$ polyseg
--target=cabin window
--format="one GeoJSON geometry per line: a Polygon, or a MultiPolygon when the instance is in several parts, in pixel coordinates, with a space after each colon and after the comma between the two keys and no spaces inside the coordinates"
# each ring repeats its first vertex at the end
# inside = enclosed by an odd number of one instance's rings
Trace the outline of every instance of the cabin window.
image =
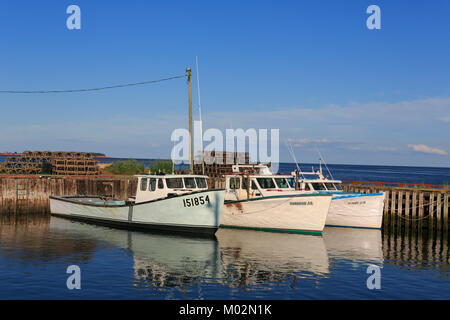
{"type": "Polygon", "coordinates": [[[275,184],[272,178],[257,178],[257,180],[261,188],[266,189],[275,188],[275,184]]]}
{"type": "Polygon", "coordinates": [[[196,188],[196,186],[195,179],[193,178],[184,178],[185,187],[188,188],[196,188]]]}
{"type": "Polygon", "coordinates": [[[290,187],[288,183],[285,178],[275,178],[275,181],[279,189],[280,188],[288,188],[290,187]]]}
{"type": "Polygon", "coordinates": [[[322,183],[312,183],[312,188],[313,186],[314,190],[318,191],[322,190],[326,190],[326,188],[324,184],[322,183]]]}
{"type": "Polygon", "coordinates": [[[158,179],[158,189],[164,189],[164,186],[163,179],[158,179]]]}
{"type": "Polygon", "coordinates": [[[333,185],[335,186],[336,190],[342,191],[342,189],[340,185],[338,184],[333,185]]]}
{"type": "Polygon", "coordinates": [[[251,186],[252,190],[258,190],[258,189],[255,182],[253,181],[252,180],[251,186]]]}
{"type": "Polygon", "coordinates": [[[207,186],[205,178],[195,178],[195,179],[197,183],[198,188],[207,188],[207,186]]]}
{"type": "Polygon", "coordinates": [[[326,188],[329,190],[336,190],[335,186],[331,183],[325,183],[326,188]]]}
{"type": "Polygon", "coordinates": [[[240,187],[240,178],[230,178],[230,189],[239,189],[240,187]]]}
{"type": "Polygon", "coordinates": [[[183,182],[182,178],[167,178],[166,181],[167,187],[172,189],[179,188],[183,188],[183,182]]]}
{"type": "Polygon", "coordinates": [[[292,177],[290,178],[285,179],[287,180],[291,188],[295,188],[296,187],[295,184],[296,184],[295,182],[295,178],[292,177]]]}
{"type": "Polygon", "coordinates": [[[141,180],[141,184],[140,188],[142,192],[143,191],[147,190],[147,178],[142,178],[141,180]]]}
{"type": "Polygon", "coordinates": [[[150,178],[149,181],[149,191],[155,191],[156,187],[156,178],[150,178]]]}
{"type": "Polygon", "coordinates": [[[310,191],[310,184],[309,183],[305,183],[304,191],[305,190],[306,191],[310,191]]]}

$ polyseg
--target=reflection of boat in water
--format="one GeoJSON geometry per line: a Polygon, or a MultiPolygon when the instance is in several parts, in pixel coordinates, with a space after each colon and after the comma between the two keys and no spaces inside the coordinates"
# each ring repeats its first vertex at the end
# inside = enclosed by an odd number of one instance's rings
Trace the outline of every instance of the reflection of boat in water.
{"type": "Polygon", "coordinates": [[[197,238],[172,234],[137,232],[98,226],[55,217],[52,217],[50,224],[51,231],[65,231],[77,234],[110,244],[123,249],[130,250],[133,254],[135,280],[147,282],[143,286],[151,285],[155,287],[185,285],[197,279],[210,278],[217,279],[220,275],[220,259],[217,240],[209,238],[197,238]]]}
{"type": "Polygon", "coordinates": [[[232,286],[244,286],[269,281],[284,279],[288,276],[298,277],[319,276],[329,273],[329,265],[327,252],[322,237],[310,235],[279,233],[263,233],[256,231],[232,229],[219,229],[216,234],[220,247],[226,280],[232,286]]]}
{"type": "Polygon", "coordinates": [[[367,261],[373,263],[383,263],[382,237],[381,230],[373,229],[344,228],[334,227],[325,227],[323,234],[323,238],[330,258],[345,259],[355,261],[367,261]]]}

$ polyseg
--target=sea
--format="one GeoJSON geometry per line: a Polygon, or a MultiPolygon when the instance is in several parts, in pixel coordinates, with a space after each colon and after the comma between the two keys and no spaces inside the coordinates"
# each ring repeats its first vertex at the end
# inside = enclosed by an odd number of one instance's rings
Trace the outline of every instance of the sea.
{"type": "MultiPolygon", "coordinates": [[[[434,184],[438,185],[450,183],[450,167],[423,167],[401,166],[370,165],[327,164],[329,165],[322,165],[322,169],[325,176],[341,180],[354,181],[367,181],[390,182],[426,184],[434,184]]],[[[297,169],[297,165],[293,163],[279,163],[278,170],[279,173],[290,173],[297,169]]],[[[298,165],[302,171],[309,172],[313,170],[318,171],[321,166],[317,163],[303,163],[298,165]]],[[[97,157],[96,160],[100,163],[112,163],[122,161],[131,160],[129,158],[97,157]]],[[[150,167],[152,163],[160,159],[154,159],[132,158],[146,167],[150,167]]],[[[188,169],[188,164],[176,165],[176,169],[188,169]]],[[[4,162],[8,156],[0,155],[0,163],[4,162]]]]}
{"type": "MultiPolygon", "coordinates": [[[[65,299],[219,300],[263,299],[268,300],[366,299],[450,299],[450,274],[449,235],[444,233],[407,234],[378,230],[326,227],[322,235],[310,235],[279,233],[245,230],[219,229],[214,238],[203,238],[181,235],[131,231],[99,226],[30,212],[26,215],[0,217],[0,299],[65,299]]],[[[381,166],[339,165],[329,164],[329,169],[334,178],[346,180],[400,182],[440,184],[450,181],[450,168],[381,166]]],[[[280,164],[280,172],[292,172],[295,168],[295,164],[280,164]]],[[[302,164],[302,170],[319,169],[318,164],[302,164]]]]}

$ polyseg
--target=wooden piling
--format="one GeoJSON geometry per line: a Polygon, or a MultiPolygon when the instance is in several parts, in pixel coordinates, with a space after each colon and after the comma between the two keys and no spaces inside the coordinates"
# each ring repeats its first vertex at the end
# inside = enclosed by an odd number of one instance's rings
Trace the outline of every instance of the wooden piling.
{"type": "Polygon", "coordinates": [[[403,205],[403,191],[399,191],[398,195],[397,208],[397,217],[396,221],[397,225],[396,227],[398,235],[401,231],[402,221],[401,222],[402,217],[403,205]]]}
{"type": "Polygon", "coordinates": [[[442,202],[443,194],[444,193],[440,192],[438,194],[437,192],[436,210],[436,224],[437,224],[436,228],[438,232],[441,231],[442,227],[442,221],[441,216],[442,210],[442,202]]]}
{"type": "Polygon", "coordinates": [[[423,224],[424,208],[424,195],[421,191],[421,193],[419,193],[419,198],[418,217],[418,224],[417,222],[418,228],[418,232],[421,233],[423,228],[423,224]]]}
{"type": "Polygon", "coordinates": [[[449,196],[447,192],[446,192],[444,196],[443,214],[443,229],[446,237],[448,233],[448,223],[449,225],[448,216],[448,205],[449,199],[448,201],[449,196]]]}
{"type": "Polygon", "coordinates": [[[434,198],[435,199],[434,193],[430,193],[429,197],[428,210],[428,224],[427,228],[429,232],[430,236],[431,235],[433,234],[434,222],[433,216],[435,204],[434,198]]]}
{"type": "Polygon", "coordinates": [[[404,219],[405,227],[405,234],[409,234],[410,218],[410,193],[411,192],[407,191],[405,193],[405,211],[404,215],[405,221],[404,219]]]}
{"type": "Polygon", "coordinates": [[[390,211],[391,219],[391,232],[393,232],[395,227],[395,223],[396,219],[395,220],[396,214],[396,202],[397,192],[394,190],[392,190],[391,207],[391,213],[390,211]]]}
{"type": "Polygon", "coordinates": [[[386,228],[388,227],[389,219],[389,203],[391,192],[390,190],[389,190],[385,192],[384,207],[383,222],[384,228],[386,228]]]}
{"type": "Polygon", "coordinates": [[[412,194],[412,198],[411,223],[411,228],[413,232],[415,232],[417,227],[417,191],[414,190],[412,194]]]}

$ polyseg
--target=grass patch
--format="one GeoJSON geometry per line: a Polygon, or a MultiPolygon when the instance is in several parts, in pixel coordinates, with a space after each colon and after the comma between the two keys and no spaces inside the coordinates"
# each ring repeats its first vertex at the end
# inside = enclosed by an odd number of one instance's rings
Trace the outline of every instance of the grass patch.
{"type": "Polygon", "coordinates": [[[168,174],[172,174],[173,172],[173,164],[171,160],[156,160],[150,164],[150,171],[152,174],[163,173],[168,174]]]}
{"type": "Polygon", "coordinates": [[[140,163],[133,159],[129,160],[123,161],[117,161],[106,167],[102,170],[106,173],[117,175],[129,175],[144,174],[145,172],[145,167],[143,163],[140,163]]]}

